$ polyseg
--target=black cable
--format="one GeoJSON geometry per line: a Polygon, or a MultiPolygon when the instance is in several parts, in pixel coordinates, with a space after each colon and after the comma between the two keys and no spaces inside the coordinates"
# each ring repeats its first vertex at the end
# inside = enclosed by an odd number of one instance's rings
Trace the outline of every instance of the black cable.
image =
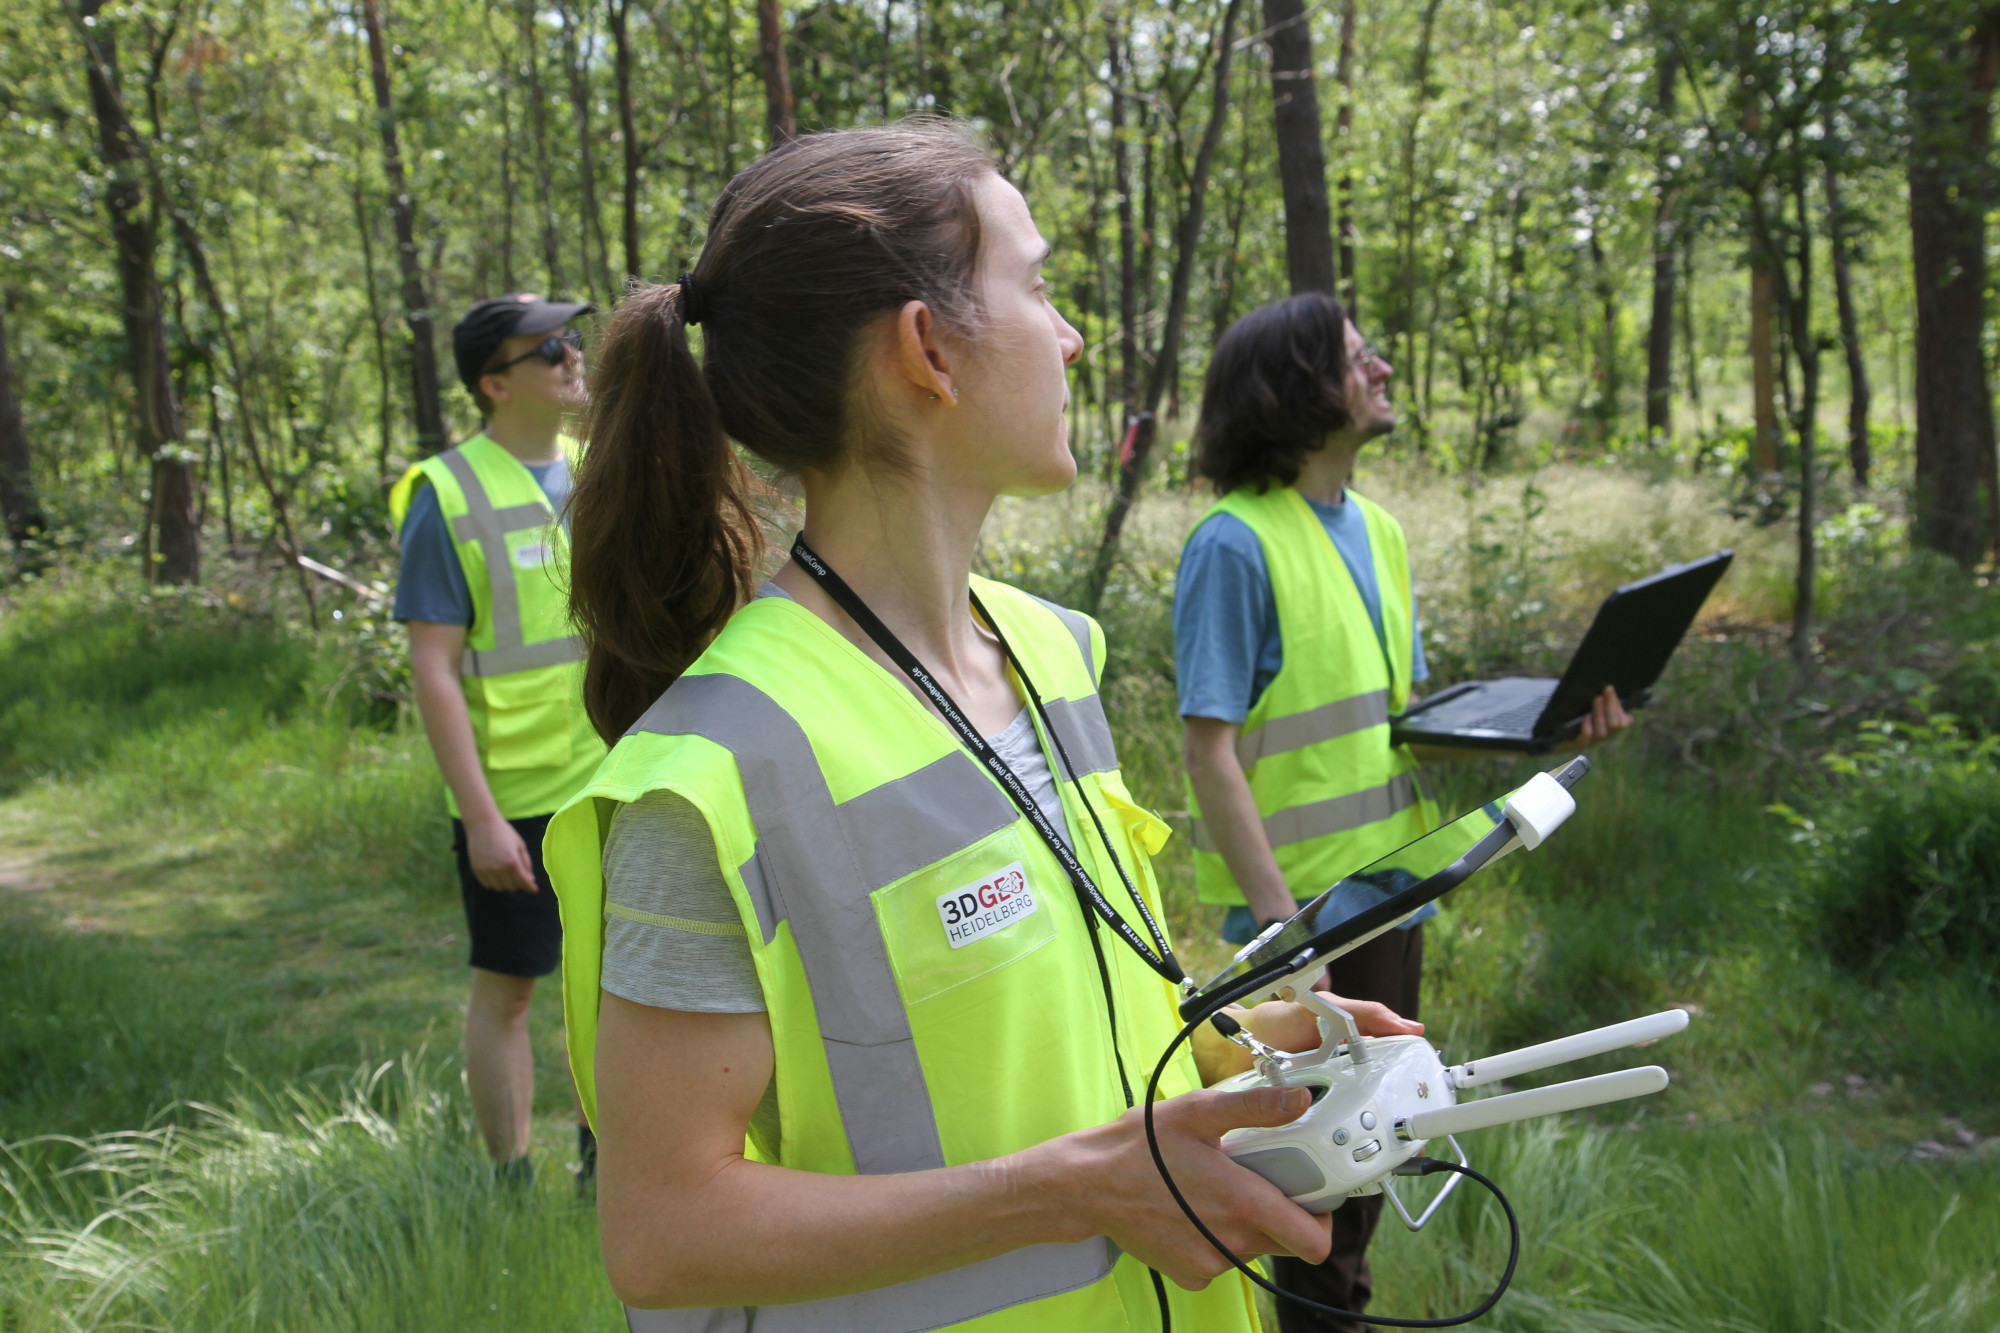
{"type": "MultiPolygon", "coordinates": [[[[1172,984],[1186,980],[1167,940],[1112,845],[1039,694],[993,618],[972,592],[970,603],[985,621],[1028,693],[1034,711],[1056,748],[1058,760],[1083,802],[1105,850],[1144,923],[1155,947],[1150,950],[1105,898],[1066,842],[1059,836],[1012,768],[993,751],[943,688],[847,584],[811,550],[800,533],[791,555],[921,689],[951,728],[999,782],[1040,835],[1072,882],[1089,934],[1103,993],[1117,1073],[1126,1109],[1136,1104],[1118,1033],[1114,988],[1099,932],[1100,919],[1115,929],[1140,958],[1172,984]]],[[[1160,1312],[1162,1333],[1172,1333],[1169,1297],[1160,1273],[1149,1270],[1160,1312]]]]}
{"type": "Polygon", "coordinates": [[[1188,1042],[1195,1030],[1212,1018],[1226,1018],[1217,1011],[1201,1014],[1184,1026],[1167,1048],[1148,1083],[1145,1106],[1142,1113],[1149,1149],[1159,1174],[1183,1213],[1213,1248],[1255,1284],[1279,1298],[1313,1310],[1375,1326],[1403,1328],[1450,1328],[1470,1323],[1491,1311],[1511,1284],[1517,1266],[1521,1245],[1520,1223],[1510,1202],[1493,1181],[1472,1168],[1440,1159],[1423,1159],[1417,1175],[1448,1171],[1477,1181],[1497,1199],[1506,1214],[1510,1231],[1510,1253],[1500,1281],[1484,1302],[1468,1313],[1441,1319],[1404,1319],[1368,1315],[1327,1305],[1285,1290],[1269,1280],[1227,1247],[1194,1211],[1173,1178],[1158,1144],[1154,1115],[1160,1080],[1177,1049],[1188,1042]]]}
{"type": "MultiPolygon", "coordinates": [[[[1060,763],[1074,786],[1123,885],[1163,956],[1172,958],[1171,950],[1144,899],[1118,856],[1077,769],[1034,684],[992,615],[982,604],[976,592],[969,592],[970,604],[986,623],[1029,696],[1031,704],[1056,749],[1060,763]]],[[[1169,982],[1178,984],[1185,976],[1176,977],[1163,972],[1169,982]]]]}
{"type": "MultiPolygon", "coordinates": [[[[1141,959],[1172,985],[1187,979],[1167,940],[1107,838],[1104,846],[1152,938],[1150,946],[1107,900],[1066,840],[1061,836],[1011,767],[995,752],[937,680],[844,581],[812,551],[800,533],[792,546],[792,557],[919,688],[979,762],[995,778],[1036,831],[1094,914],[1108,924],[1141,959]]],[[[998,626],[988,615],[988,625],[1034,700],[1042,724],[1056,737],[1045,710],[998,626]]],[[[1106,835],[1093,807],[1089,811],[1102,839],[1106,835]]],[[[1057,736],[1058,754],[1065,768],[1071,767],[1057,736]]],[[[971,603],[985,614],[974,595],[971,603]]],[[[1071,768],[1070,779],[1074,785],[1078,777],[1071,768]]]]}

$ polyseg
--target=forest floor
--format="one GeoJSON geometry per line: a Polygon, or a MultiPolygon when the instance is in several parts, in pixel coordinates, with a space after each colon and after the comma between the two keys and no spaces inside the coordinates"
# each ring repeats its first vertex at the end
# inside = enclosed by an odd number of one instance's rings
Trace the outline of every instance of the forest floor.
{"type": "MultiPolygon", "coordinates": [[[[596,1260],[594,1221],[563,1169],[574,1155],[555,995],[536,1004],[538,1184],[524,1195],[497,1188],[470,1127],[457,1054],[465,945],[439,784],[418,730],[374,695],[369,627],[305,633],[276,605],[194,595],[140,600],[118,574],[85,568],[9,594],[0,611],[0,1219],[0,1329],[616,1329],[620,1322],[596,1260]]],[[[1527,1234],[1520,1277],[1487,1326],[1506,1329],[1969,1330],[2000,1326],[1991,1240],[2000,1226],[2000,1009],[1987,974],[1947,968],[1865,978],[1834,967],[1814,941],[1815,890],[1779,801],[1811,814],[1838,804],[1818,759],[1874,714],[1917,717],[1983,690],[1980,646],[2000,627],[1990,596],[1874,556],[1837,567],[1816,683],[1799,688],[1782,653],[1783,535],[1729,517],[1715,489],[1588,469],[1556,469],[1475,491],[1387,473],[1368,488],[1410,526],[1438,680],[1559,658],[1598,597],[1621,578],[1732,543],[1739,565],[1635,735],[1607,750],[1579,793],[1580,815],[1543,853],[1513,858],[1455,895],[1428,930],[1425,1017],[1447,1051],[1467,1055],[1682,1003],[1697,1017],[1690,1031],[1646,1052],[1676,1078],[1662,1097],[1468,1141],[1475,1163],[1509,1190],[1527,1234]]],[[[1182,496],[1151,496],[1102,613],[1114,647],[1105,693],[1135,793],[1182,824],[1166,607],[1178,541],[1199,510],[1182,496]]],[[[1436,1317],[1476,1304],[1506,1257],[1497,1209],[1465,1196],[1417,1236],[1390,1222],[1375,1249],[1379,1313],[1436,1317]]],[[[990,529],[986,562],[996,575],[1069,599],[1092,515],[1085,500],[1006,505],[990,529]]],[[[1193,904],[1183,838],[1162,859],[1170,920],[1193,971],[1220,958],[1211,911],[1193,904]]],[[[1505,789],[1531,766],[1486,760],[1439,774],[1454,810],[1505,789]]]]}

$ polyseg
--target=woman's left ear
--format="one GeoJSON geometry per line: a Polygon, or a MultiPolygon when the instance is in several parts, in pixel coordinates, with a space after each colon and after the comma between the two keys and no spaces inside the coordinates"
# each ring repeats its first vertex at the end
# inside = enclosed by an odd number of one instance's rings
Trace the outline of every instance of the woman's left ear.
{"type": "Polygon", "coordinates": [[[938,324],[926,303],[913,300],[905,304],[897,313],[894,343],[894,361],[903,377],[929,400],[957,402],[950,355],[939,337],[938,324]]]}

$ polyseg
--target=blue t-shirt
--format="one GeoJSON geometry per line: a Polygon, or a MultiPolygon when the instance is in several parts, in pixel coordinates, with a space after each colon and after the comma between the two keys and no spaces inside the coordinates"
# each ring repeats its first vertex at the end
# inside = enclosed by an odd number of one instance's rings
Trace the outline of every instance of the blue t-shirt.
{"type": "MultiPolygon", "coordinates": [[[[393,610],[395,620],[471,626],[474,620],[474,602],[434,487],[426,483],[416,487],[400,533],[401,563],[393,610]]],[[[571,480],[567,458],[540,465],[525,465],[559,514],[571,490],[571,480]]]]}
{"type": "MultiPolygon", "coordinates": [[[[1274,592],[1260,541],[1247,525],[1231,513],[1217,513],[1205,520],[1188,540],[1178,571],[1174,609],[1175,647],[1180,714],[1241,724],[1282,667],[1283,651],[1274,592]]],[[[1352,577],[1380,641],[1383,634],[1381,597],[1364,515],[1358,505],[1321,503],[1307,499],[1352,577]]],[[[1222,936],[1234,944],[1246,942],[1255,935],[1255,923],[1246,907],[1231,908],[1222,936]]],[[[1412,598],[1413,682],[1425,681],[1428,674],[1414,594],[1412,598]]],[[[1405,927],[1415,925],[1437,913],[1436,903],[1425,905],[1405,927]]]]}

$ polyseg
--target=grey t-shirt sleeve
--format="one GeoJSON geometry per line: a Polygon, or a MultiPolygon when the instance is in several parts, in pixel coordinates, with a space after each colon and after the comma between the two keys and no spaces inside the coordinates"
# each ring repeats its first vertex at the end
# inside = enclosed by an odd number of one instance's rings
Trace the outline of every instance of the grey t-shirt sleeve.
{"type": "MultiPolygon", "coordinates": [[[[616,996],[650,1007],[702,1013],[759,1013],[767,1009],[756,974],[747,936],[717,861],[712,833],[700,812],[679,794],[661,788],[623,806],[614,819],[602,854],[608,905],[601,985],[616,996]]],[[[767,1161],[779,1162],[782,1136],[774,1076],[747,1124],[748,1135],[767,1161]]]]}
{"type": "MultiPolygon", "coordinates": [[[[707,821],[689,801],[668,789],[657,789],[619,808],[602,851],[607,910],[601,984],[604,989],[638,1004],[686,1012],[753,1013],[768,1009],[755,970],[747,934],[724,879],[707,821]]],[[[1025,707],[1010,726],[988,740],[1014,768],[1054,826],[1072,840],[1051,771],[1025,707]]]]}
{"type": "Polygon", "coordinates": [[[608,909],[601,981],[603,988],[635,1003],[686,1012],[757,1013],[767,1008],[755,971],[748,939],[719,865],[711,832],[702,814],[682,796],[662,788],[622,807],[615,816],[602,853],[608,909]]]}

